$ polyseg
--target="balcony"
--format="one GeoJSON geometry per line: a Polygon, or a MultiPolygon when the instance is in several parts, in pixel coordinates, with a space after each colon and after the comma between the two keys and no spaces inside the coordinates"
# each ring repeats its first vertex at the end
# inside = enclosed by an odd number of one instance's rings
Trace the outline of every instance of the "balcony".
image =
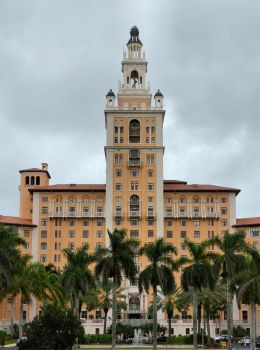
{"type": "Polygon", "coordinates": [[[128,214],[129,217],[132,218],[140,218],[141,216],[141,212],[139,210],[137,211],[130,210],[128,214]]]}
{"type": "Polygon", "coordinates": [[[166,211],[168,212],[165,212],[165,218],[174,218],[175,216],[175,215],[172,211],[170,212],[166,211]]]}
{"type": "Polygon", "coordinates": [[[147,214],[147,219],[151,219],[155,218],[155,212],[153,211],[148,211],[147,214]]]}
{"type": "Polygon", "coordinates": [[[141,160],[139,159],[129,159],[128,164],[128,166],[129,168],[134,167],[139,167],[140,169],[141,165],[141,160]]]}
{"type": "Polygon", "coordinates": [[[104,218],[105,216],[104,212],[103,211],[101,212],[95,212],[94,217],[100,218],[104,218]]]}
{"type": "Polygon", "coordinates": [[[114,214],[114,218],[117,219],[123,219],[123,212],[119,211],[115,211],[114,214]]]}

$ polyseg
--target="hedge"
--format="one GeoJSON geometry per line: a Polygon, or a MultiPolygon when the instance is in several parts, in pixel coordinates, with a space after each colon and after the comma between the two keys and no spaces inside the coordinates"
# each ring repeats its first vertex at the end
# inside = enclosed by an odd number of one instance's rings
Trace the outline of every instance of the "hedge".
{"type": "Polygon", "coordinates": [[[112,336],[109,334],[89,334],[85,335],[83,340],[83,344],[111,344],[112,340],[112,336]]]}

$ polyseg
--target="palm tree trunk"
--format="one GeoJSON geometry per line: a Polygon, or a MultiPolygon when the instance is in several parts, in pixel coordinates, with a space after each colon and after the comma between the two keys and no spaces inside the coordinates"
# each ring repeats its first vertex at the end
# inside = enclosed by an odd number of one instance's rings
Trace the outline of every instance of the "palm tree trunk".
{"type": "Polygon", "coordinates": [[[207,335],[207,343],[208,345],[211,344],[211,339],[210,324],[210,320],[209,315],[210,314],[206,313],[206,319],[207,335]]]}
{"type": "Polygon", "coordinates": [[[20,313],[19,328],[19,339],[23,338],[22,337],[23,331],[23,303],[21,299],[20,306],[20,313]]]}
{"type": "Polygon", "coordinates": [[[227,279],[227,316],[227,322],[228,340],[228,350],[231,350],[232,348],[232,343],[231,339],[233,330],[233,311],[232,302],[232,298],[231,294],[229,290],[229,279],[227,279]]]}
{"type": "Polygon", "coordinates": [[[250,335],[251,333],[251,339],[250,346],[251,350],[254,350],[256,346],[255,347],[256,337],[256,306],[254,298],[250,298],[250,316],[251,330],[250,335]]]}
{"type": "Polygon", "coordinates": [[[75,294],[75,315],[78,320],[80,319],[79,310],[79,298],[78,294],[75,294]]]}
{"type": "Polygon", "coordinates": [[[198,310],[197,301],[197,292],[196,288],[193,288],[193,295],[192,293],[193,301],[193,350],[197,350],[197,314],[198,310]]]}
{"type": "Polygon", "coordinates": [[[112,300],[112,350],[115,350],[116,348],[116,331],[117,313],[117,309],[116,294],[117,282],[115,277],[113,277],[113,288],[112,293],[113,291],[112,300]]]}
{"type": "Polygon", "coordinates": [[[105,314],[104,319],[104,326],[103,333],[106,334],[107,328],[107,315],[108,311],[104,311],[105,314]]]}
{"type": "Polygon", "coordinates": [[[153,286],[153,350],[157,350],[157,286],[155,286],[157,285],[153,286]]]}
{"type": "Polygon", "coordinates": [[[11,304],[11,321],[10,328],[12,337],[14,337],[14,295],[12,295],[11,304]]]}
{"type": "Polygon", "coordinates": [[[202,314],[202,305],[200,302],[198,305],[198,333],[202,332],[201,331],[201,322],[202,316],[201,318],[202,314]]]}
{"type": "Polygon", "coordinates": [[[168,335],[170,338],[171,334],[171,316],[168,316],[168,335]]]}

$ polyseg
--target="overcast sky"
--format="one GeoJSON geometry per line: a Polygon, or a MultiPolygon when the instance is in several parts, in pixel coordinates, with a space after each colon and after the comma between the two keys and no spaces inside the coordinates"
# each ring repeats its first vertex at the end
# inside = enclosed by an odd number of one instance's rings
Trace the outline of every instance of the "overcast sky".
{"type": "Polygon", "coordinates": [[[103,147],[105,143],[104,110],[106,93],[111,88],[116,92],[121,73],[121,63],[123,47],[129,38],[129,31],[132,25],[137,25],[148,59],[148,76],[153,94],[159,87],[165,96],[166,117],[164,127],[164,143],[166,147],[164,162],[164,178],[186,180],[191,183],[223,185],[243,189],[237,198],[237,217],[260,216],[260,40],[260,1],[230,0],[155,0],[124,1],[120,0],[100,1],[68,0],[0,0],[0,144],[1,150],[0,215],[19,215],[19,169],[39,167],[41,162],[48,162],[52,178],[51,183],[105,183],[105,163],[103,147]]]}

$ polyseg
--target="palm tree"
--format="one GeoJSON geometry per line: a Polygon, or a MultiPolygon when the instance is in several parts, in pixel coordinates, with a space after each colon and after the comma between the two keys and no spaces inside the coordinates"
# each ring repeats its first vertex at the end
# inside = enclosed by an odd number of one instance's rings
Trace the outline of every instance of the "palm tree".
{"type": "MultiPolygon", "coordinates": [[[[218,311],[222,311],[226,304],[226,287],[222,280],[218,280],[215,285],[213,289],[207,288],[202,288],[198,292],[198,304],[200,305],[203,312],[203,317],[206,324],[207,329],[208,343],[212,342],[211,341],[210,326],[210,317],[218,314],[218,311]]],[[[179,296],[177,302],[177,306],[185,309],[192,305],[193,295],[193,290],[190,288],[187,292],[183,291],[179,296]]],[[[200,331],[200,327],[198,327],[198,331],[200,331]]]]}
{"type": "Polygon", "coordinates": [[[246,269],[234,276],[231,282],[231,289],[236,290],[237,296],[237,302],[240,307],[242,302],[250,305],[250,307],[251,339],[250,346],[252,350],[255,349],[256,335],[256,304],[260,304],[260,255],[258,251],[254,249],[250,249],[250,254],[246,256],[247,264],[246,269]]]}
{"type": "Polygon", "coordinates": [[[117,300],[116,293],[117,289],[121,286],[123,275],[127,278],[132,282],[135,282],[136,277],[137,269],[134,259],[135,252],[134,251],[138,241],[127,239],[127,233],[124,229],[120,230],[116,229],[113,232],[107,231],[110,243],[108,248],[100,248],[99,252],[100,256],[97,263],[95,268],[95,272],[96,276],[104,281],[112,277],[113,285],[112,296],[112,349],[114,350],[116,346],[116,331],[117,309],[117,300]]]}
{"type": "MultiPolygon", "coordinates": [[[[103,310],[105,315],[104,318],[104,334],[106,334],[107,328],[107,316],[108,312],[112,307],[113,295],[112,290],[113,292],[113,283],[111,279],[103,281],[102,281],[98,283],[97,288],[97,292],[98,306],[103,310]]],[[[119,287],[116,291],[117,305],[117,309],[120,310],[126,310],[127,306],[126,302],[125,301],[125,297],[122,293],[123,289],[119,287]]]]}
{"type": "Polygon", "coordinates": [[[228,341],[228,350],[231,350],[232,346],[231,340],[233,328],[233,294],[230,290],[230,282],[233,277],[239,272],[244,270],[246,266],[246,259],[244,253],[248,248],[245,241],[245,234],[242,232],[238,232],[230,234],[227,230],[221,238],[217,236],[212,238],[210,241],[213,244],[221,251],[221,254],[217,257],[216,261],[216,265],[223,278],[226,282],[227,311],[227,319],[228,341]]]}
{"type": "Polygon", "coordinates": [[[0,301],[5,297],[7,292],[12,285],[14,281],[15,276],[19,271],[21,269],[22,265],[20,257],[21,257],[21,253],[19,249],[21,246],[25,245],[25,241],[20,237],[16,229],[9,227],[0,224],[0,301]]]}
{"type": "Polygon", "coordinates": [[[157,288],[160,287],[163,294],[168,294],[174,291],[175,285],[173,271],[177,271],[182,263],[183,265],[185,259],[179,259],[175,261],[168,255],[173,254],[177,255],[177,249],[173,245],[164,242],[163,238],[159,238],[152,243],[146,244],[140,249],[140,255],[145,255],[148,259],[150,263],[146,267],[140,274],[138,284],[140,293],[144,290],[148,293],[151,286],[153,293],[153,349],[156,350],[157,348],[157,288]]]}
{"type": "Polygon", "coordinates": [[[174,282],[174,287],[172,291],[171,292],[164,295],[163,296],[160,301],[159,299],[158,302],[158,310],[162,309],[163,312],[167,315],[168,323],[168,335],[171,336],[171,321],[174,315],[174,310],[176,307],[178,303],[181,293],[181,288],[179,287],[177,288],[174,282]]]}
{"type": "Polygon", "coordinates": [[[188,291],[191,286],[192,290],[192,296],[193,318],[193,349],[196,350],[197,348],[197,322],[198,300],[198,293],[203,287],[212,289],[215,283],[215,275],[213,269],[213,265],[212,261],[217,255],[208,251],[209,244],[207,240],[197,244],[191,241],[187,240],[185,242],[190,256],[187,260],[187,265],[184,267],[181,278],[181,284],[184,290],[184,291],[188,291]]]}
{"type": "Polygon", "coordinates": [[[54,283],[54,279],[52,279],[42,263],[30,261],[30,256],[24,255],[20,257],[23,262],[23,267],[15,277],[14,281],[12,285],[7,291],[12,295],[13,301],[20,294],[20,310],[19,333],[19,339],[22,335],[23,321],[23,305],[31,303],[33,298],[35,298],[45,304],[49,302],[53,302],[57,304],[62,298],[63,292],[61,287],[58,282],[54,283]]]}
{"type": "Polygon", "coordinates": [[[69,297],[71,306],[74,308],[74,313],[78,320],[80,317],[80,296],[85,295],[90,288],[94,285],[94,278],[90,270],[89,265],[95,261],[95,256],[87,252],[89,247],[86,243],[83,247],[75,249],[75,250],[68,248],[63,251],[67,261],[64,267],[62,277],[62,283],[69,297]]]}

